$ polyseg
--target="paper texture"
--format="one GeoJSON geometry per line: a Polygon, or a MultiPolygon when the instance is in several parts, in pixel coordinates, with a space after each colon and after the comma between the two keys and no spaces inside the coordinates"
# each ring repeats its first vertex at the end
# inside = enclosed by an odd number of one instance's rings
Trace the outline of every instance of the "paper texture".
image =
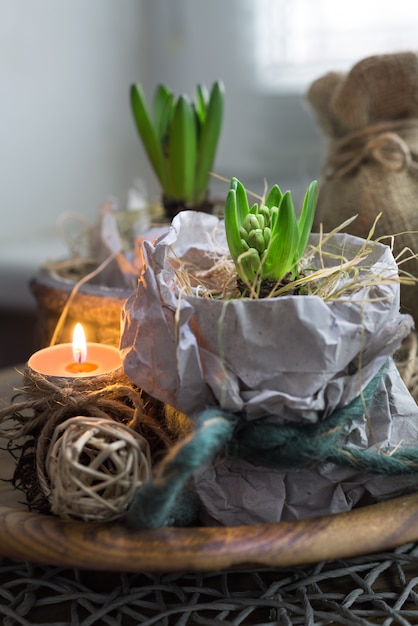
{"type": "MultiPolygon", "coordinates": [[[[416,477],[380,476],[357,472],[352,469],[341,468],[332,463],[319,463],[306,469],[278,470],[252,465],[241,459],[225,459],[200,469],[194,474],[194,486],[202,501],[202,522],[207,525],[219,524],[226,525],[265,523],[283,520],[293,520],[347,511],[360,503],[370,503],[400,495],[403,491],[416,490],[416,477]]],[[[418,445],[418,413],[416,405],[403,383],[395,366],[392,362],[380,384],[366,417],[360,422],[348,425],[343,443],[362,449],[368,449],[372,455],[380,451],[388,454],[400,445],[418,445]]]]}
{"type": "Polygon", "coordinates": [[[124,202],[115,198],[106,200],[98,209],[97,226],[93,231],[94,235],[89,253],[102,262],[112,254],[116,255],[114,261],[103,270],[99,277],[100,283],[110,286],[134,288],[142,266],[142,256],[139,249],[144,239],[155,239],[163,230],[150,227],[151,219],[151,209],[146,197],[146,192],[143,182],[138,179],[128,191],[127,197],[124,202]]]}
{"type": "MultiPolygon", "coordinates": [[[[177,283],[172,259],[185,259],[201,267],[211,267],[213,252],[226,253],[223,222],[209,214],[184,211],[175,218],[168,232],[154,244],[147,242],[143,244],[144,267],[136,290],[128,300],[122,316],[121,350],[125,371],[134,383],[155,397],[177,408],[192,418],[208,407],[218,407],[240,413],[243,419],[252,420],[263,417],[275,422],[317,422],[355,398],[399,346],[412,329],[412,318],[399,314],[399,285],[396,280],[383,282],[384,277],[397,277],[397,268],[389,248],[381,244],[375,245],[370,256],[361,264],[382,277],[382,281],[337,301],[325,302],[316,296],[287,296],[258,300],[239,299],[227,301],[183,295],[177,283]]],[[[304,471],[284,473],[251,466],[239,460],[221,462],[196,474],[196,488],[207,506],[208,516],[222,523],[253,523],[257,520],[274,521],[285,517],[305,517],[309,508],[319,513],[346,510],[359,501],[366,483],[375,496],[401,486],[399,480],[362,477],[327,465],[304,471]]],[[[367,424],[357,425],[347,440],[365,448],[377,444],[376,431],[381,444],[391,449],[400,443],[400,432],[408,434],[409,445],[417,439],[417,410],[395,368],[391,368],[384,379],[379,408],[373,417],[372,434],[367,431],[367,424]]],[[[362,239],[338,233],[327,245],[328,250],[344,249],[346,257],[352,258],[364,243],[362,239]]],[[[318,242],[318,236],[312,235],[311,242],[318,242]]]]}

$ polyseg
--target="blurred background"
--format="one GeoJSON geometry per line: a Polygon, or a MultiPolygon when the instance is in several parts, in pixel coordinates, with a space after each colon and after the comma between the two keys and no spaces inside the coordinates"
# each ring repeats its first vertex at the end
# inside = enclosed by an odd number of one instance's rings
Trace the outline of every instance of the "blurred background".
{"type": "MultiPolygon", "coordinates": [[[[337,3],[333,0],[135,0],[0,0],[0,165],[0,200],[2,221],[0,231],[0,366],[22,362],[31,353],[36,304],[28,288],[28,279],[45,260],[65,257],[67,250],[57,233],[57,221],[65,212],[75,212],[94,222],[99,207],[106,199],[116,197],[123,205],[129,188],[139,179],[145,186],[148,197],[158,200],[159,189],[134,128],[129,101],[129,84],[140,81],[150,102],[156,85],[164,81],[172,90],[193,96],[196,84],[223,80],[226,93],[226,109],[215,169],[225,179],[235,175],[256,192],[263,188],[264,180],[295,190],[296,201],[309,181],[320,176],[324,147],[320,131],[304,97],[310,82],[331,70],[347,71],[358,59],[374,54],[415,49],[418,24],[418,5],[415,1],[353,0],[337,3]]],[[[213,180],[213,195],[225,196],[228,184],[213,180]]]]}

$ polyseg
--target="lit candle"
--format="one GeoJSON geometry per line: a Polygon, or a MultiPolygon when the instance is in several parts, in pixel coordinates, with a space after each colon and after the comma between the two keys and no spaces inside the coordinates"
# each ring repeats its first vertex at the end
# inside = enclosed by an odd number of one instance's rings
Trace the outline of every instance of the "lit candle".
{"type": "Polygon", "coordinates": [[[59,344],[42,349],[34,353],[28,360],[28,367],[33,370],[43,375],[48,376],[70,378],[83,378],[91,376],[98,376],[111,373],[120,369],[122,364],[119,351],[116,347],[95,343],[86,342],[84,330],[81,324],[77,324],[74,330],[72,343],[59,344]]]}
{"type": "Polygon", "coordinates": [[[87,362],[87,344],[83,326],[79,323],[77,323],[74,328],[72,346],[73,362],[66,366],[66,370],[71,373],[88,373],[97,370],[99,364],[95,363],[87,362]]]}

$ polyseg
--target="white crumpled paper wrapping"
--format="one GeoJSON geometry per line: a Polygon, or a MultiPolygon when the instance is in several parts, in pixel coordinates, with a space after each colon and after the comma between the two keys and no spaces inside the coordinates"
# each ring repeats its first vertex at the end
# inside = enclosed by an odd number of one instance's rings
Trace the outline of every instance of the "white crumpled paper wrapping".
{"type": "MultiPolygon", "coordinates": [[[[170,258],[177,257],[208,268],[212,262],[211,252],[226,253],[223,223],[212,215],[185,211],[176,216],[168,232],[154,244],[143,243],[144,267],[136,290],[126,303],[122,318],[121,350],[125,371],[133,382],[153,396],[177,408],[192,418],[208,407],[216,406],[242,414],[243,418],[251,420],[269,416],[269,421],[316,422],[354,399],[376,374],[412,328],[412,318],[399,314],[399,284],[395,281],[375,284],[339,301],[325,302],[316,296],[287,296],[258,300],[236,300],[224,301],[184,295],[178,287],[170,258]]],[[[196,488],[206,508],[205,518],[224,524],[276,521],[350,509],[367,491],[375,497],[389,495],[412,482],[407,480],[365,476],[324,463],[308,470],[277,471],[251,465],[239,459],[221,461],[194,474],[196,488]]],[[[345,441],[364,449],[378,447],[388,451],[403,443],[415,446],[418,440],[418,409],[392,363],[382,380],[378,397],[363,424],[354,424],[345,441]]],[[[388,247],[376,243],[369,258],[361,264],[382,276],[397,276],[396,264],[388,247]]],[[[345,256],[351,258],[363,244],[363,240],[338,233],[326,247],[343,247],[345,256]]]]}
{"type": "MultiPolygon", "coordinates": [[[[194,476],[194,486],[203,503],[202,522],[208,525],[215,523],[225,525],[250,524],[298,519],[343,512],[351,509],[361,501],[373,502],[398,495],[404,491],[416,489],[417,477],[381,476],[373,475],[339,467],[331,462],[318,463],[306,469],[283,470],[254,466],[242,459],[226,459],[212,465],[208,465],[198,470],[194,476]]],[[[375,453],[379,450],[387,454],[400,445],[418,446],[418,414],[417,407],[401,379],[394,363],[391,361],[368,410],[368,415],[362,421],[348,424],[343,443],[375,453]]]]}
{"type": "Polygon", "coordinates": [[[142,267],[142,255],[139,249],[144,239],[152,240],[167,230],[167,227],[151,227],[151,217],[152,209],[147,199],[145,186],[139,178],[128,191],[126,201],[123,203],[116,199],[108,199],[100,206],[98,212],[97,227],[93,229],[94,237],[91,243],[92,248],[88,253],[102,262],[109,258],[109,254],[115,255],[115,259],[99,275],[100,284],[108,286],[131,288],[135,286],[142,267]]]}

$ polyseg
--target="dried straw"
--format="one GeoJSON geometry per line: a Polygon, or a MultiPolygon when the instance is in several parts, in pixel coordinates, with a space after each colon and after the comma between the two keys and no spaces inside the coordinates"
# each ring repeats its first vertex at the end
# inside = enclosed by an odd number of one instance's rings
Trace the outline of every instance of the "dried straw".
{"type": "MultiPolygon", "coordinates": [[[[367,262],[376,244],[381,243],[393,248],[394,240],[406,233],[397,233],[390,236],[374,238],[377,224],[381,218],[380,213],[376,218],[366,238],[354,257],[348,259],[341,248],[337,248],[333,251],[327,244],[335,234],[345,230],[358,216],[353,216],[328,233],[319,232],[319,242],[315,245],[308,245],[300,262],[297,279],[287,280],[269,281],[267,292],[261,293],[260,286],[262,282],[258,274],[252,283],[246,283],[245,297],[255,299],[262,297],[275,297],[297,293],[303,295],[315,295],[328,302],[350,297],[364,289],[383,284],[416,285],[418,278],[403,271],[403,265],[413,259],[418,258],[418,254],[409,249],[405,248],[396,256],[393,271],[388,271],[388,267],[382,267],[381,272],[375,271],[371,272],[367,262]],[[328,258],[333,263],[327,266],[324,261],[328,258]]],[[[170,259],[175,271],[177,285],[181,293],[190,296],[219,299],[240,298],[243,290],[237,288],[237,270],[229,253],[212,255],[212,264],[207,270],[178,258],[172,250],[170,259]]],[[[209,236],[216,240],[216,227],[214,232],[209,236]]]]}

